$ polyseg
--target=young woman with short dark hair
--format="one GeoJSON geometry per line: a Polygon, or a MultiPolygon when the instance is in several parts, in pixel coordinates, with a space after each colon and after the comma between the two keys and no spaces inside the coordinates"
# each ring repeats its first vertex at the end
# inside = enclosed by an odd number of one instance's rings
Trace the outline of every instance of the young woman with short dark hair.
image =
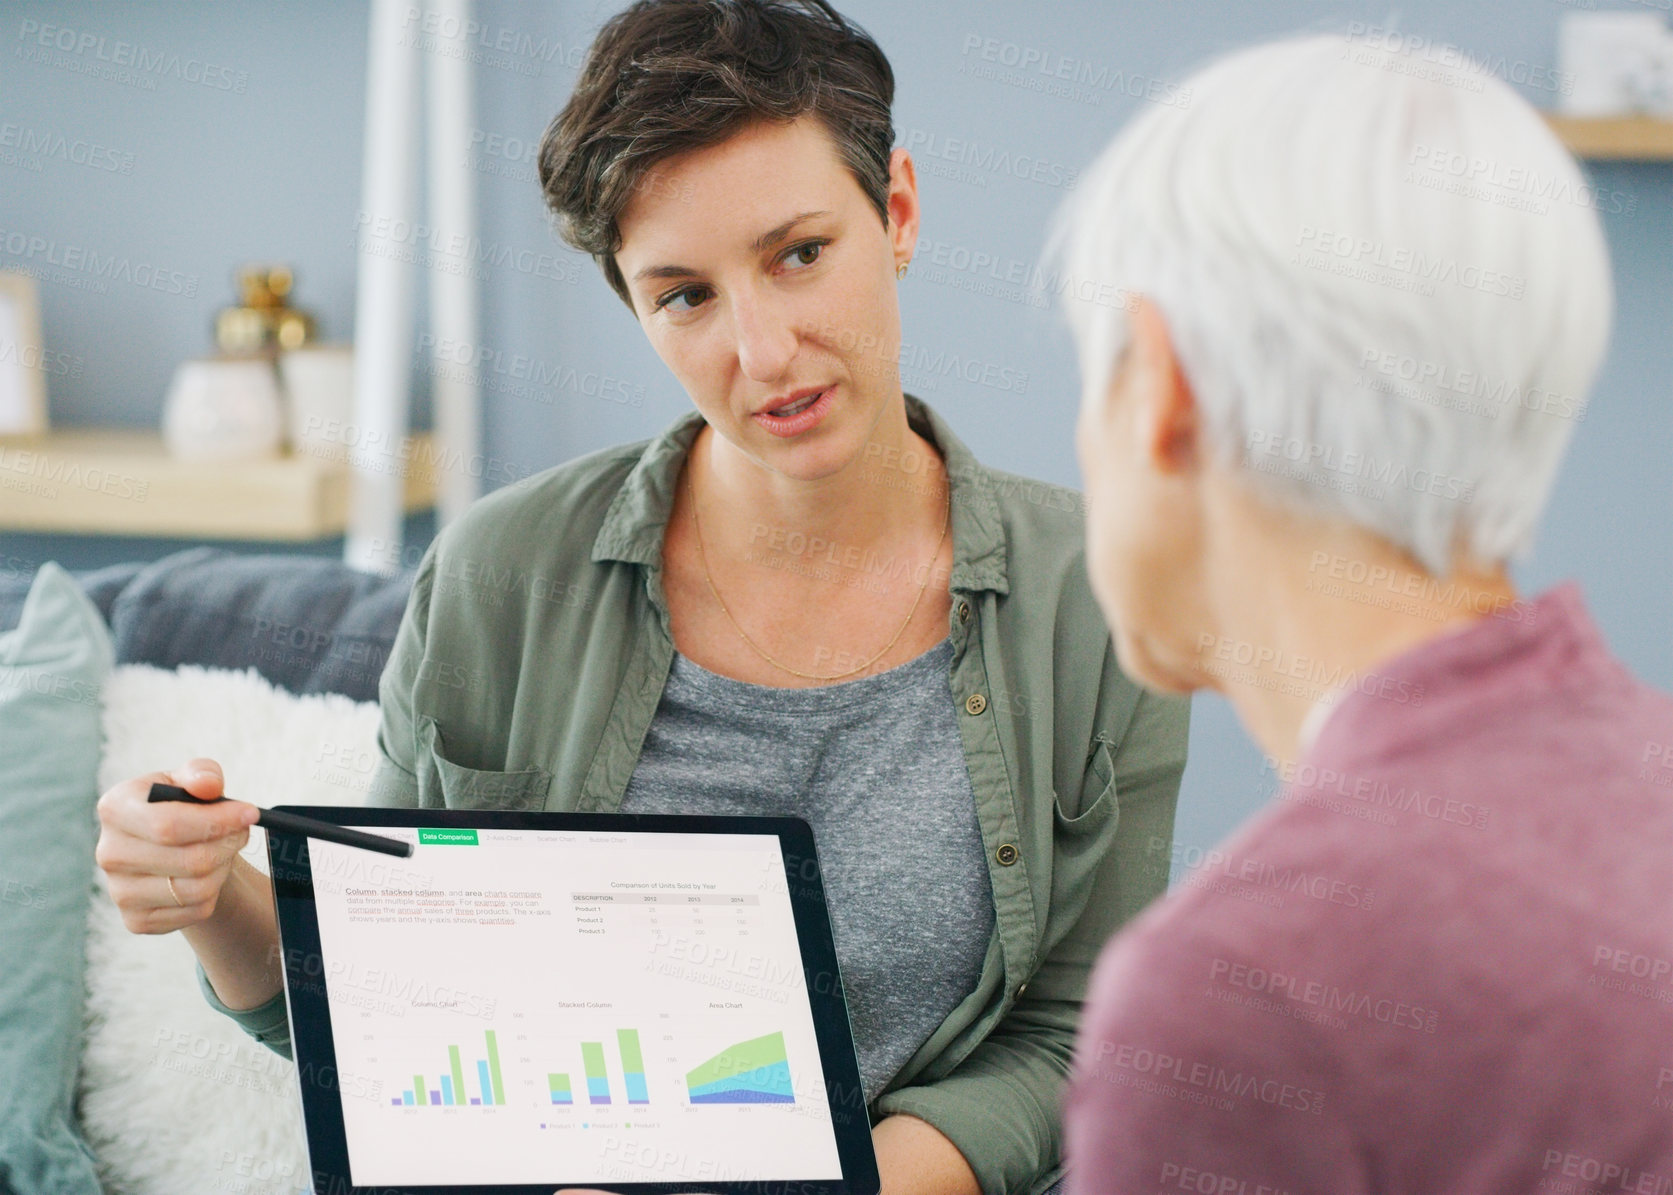
{"type": "MultiPolygon", "coordinates": [[[[1089,966],[1106,937],[1164,889],[1186,734],[1186,703],[1143,693],[1120,673],[1086,578],[1078,495],[982,467],[935,412],[901,392],[898,286],[916,242],[920,213],[912,159],[892,144],[890,67],[873,40],[817,0],[644,0],[608,22],[541,150],[541,183],[567,237],[592,254],[696,407],[656,439],[592,454],[491,494],[441,533],[424,558],[381,690],[379,801],[407,806],[798,814],[815,827],[885,1192],[1043,1192],[1059,1181],[1059,1105],[1089,966]],[[530,576],[490,608],[479,601],[485,568],[530,576]]],[[[184,929],[203,965],[206,996],[275,1048],[288,1047],[266,879],[232,858],[246,835],[239,807],[146,806],[145,788],[162,774],[120,784],[104,797],[101,859],[128,925],[138,933],[184,929]],[[182,837],[220,840],[212,855],[178,845],[182,837]]],[[[221,793],[219,767],[200,760],[168,777],[206,798],[221,793]]]]}

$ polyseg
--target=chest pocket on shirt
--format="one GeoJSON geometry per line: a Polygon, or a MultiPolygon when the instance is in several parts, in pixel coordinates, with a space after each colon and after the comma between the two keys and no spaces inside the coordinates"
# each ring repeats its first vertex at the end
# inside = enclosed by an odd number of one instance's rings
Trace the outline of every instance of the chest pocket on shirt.
{"type": "Polygon", "coordinates": [[[1118,799],[1114,777],[1113,759],[1107,739],[1100,733],[1095,740],[1086,768],[1079,801],[1072,812],[1065,809],[1061,796],[1054,799],[1053,816],[1058,833],[1077,837],[1112,827],[1118,816],[1118,799]]]}
{"type": "Polygon", "coordinates": [[[419,805],[424,808],[488,810],[539,811],[544,809],[551,779],[550,773],[538,768],[516,771],[498,771],[470,768],[457,764],[446,756],[440,730],[433,718],[423,717],[419,732],[419,805]]]}

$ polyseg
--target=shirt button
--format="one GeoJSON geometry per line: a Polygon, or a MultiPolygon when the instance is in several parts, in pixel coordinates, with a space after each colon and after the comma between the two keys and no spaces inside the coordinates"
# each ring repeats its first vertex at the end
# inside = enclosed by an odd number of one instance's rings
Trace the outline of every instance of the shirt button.
{"type": "Polygon", "coordinates": [[[1025,982],[1020,984],[1016,992],[1016,998],[1018,999],[1022,998],[1029,985],[1025,982]]]}
{"type": "Polygon", "coordinates": [[[969,621],[970,609],[968,602],[964,601],[960,601],[958,605],[957,612],[958,618],[961,623],[969,621]]]}
{"type": "Polygon", "coordinates": [[[987,699],[980,693],[973,693],[966,699],[965,706],[967,713],[974,716],[983,713],[987,706],[987,699]]]}
{"type": "Polygon", "coordinates": [[[1017,862],[1019,855],[1018,848],[1013,844],[1008,842],[998,845],[995,854],[996,860],[1003,866],[1010,866],[1017,862]]]}

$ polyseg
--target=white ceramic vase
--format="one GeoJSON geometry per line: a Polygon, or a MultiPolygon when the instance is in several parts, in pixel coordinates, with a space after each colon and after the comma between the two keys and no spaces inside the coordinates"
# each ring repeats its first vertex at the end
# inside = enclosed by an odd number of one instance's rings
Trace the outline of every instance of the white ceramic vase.
{"type": "Polygon", "coordinates": [[[194,460],[234,460],[269,457],[278,454],[283,434],[280,388],[272,365],[265,357],[190,359],[177,368],[166,398],[163,417],[163,436],[170,453],[178,458],[194,460]]]}

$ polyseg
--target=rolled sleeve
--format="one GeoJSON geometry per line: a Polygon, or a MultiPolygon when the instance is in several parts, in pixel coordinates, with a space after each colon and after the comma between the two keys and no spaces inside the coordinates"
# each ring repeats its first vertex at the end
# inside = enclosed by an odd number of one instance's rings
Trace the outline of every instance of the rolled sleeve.
{"type": "Polygon", "coordinates": [[[232,1020],[252,1038],[287,1059],[292,1058],[291,1043],[285,994],[282,990],[264,1004],[248,1010],[233,1010],[224,1004],[214,990],[200,963],[196,969],[200,989],[211,1008],[232,1020]]]}
{"type": "Polygon", "coordinates": [[[985,1192],[1027,1193],[1042,1191],[1060,1176],[1061,1107],[1079,1014],[1077,1002],[1024,999],[1015,1005],[988,1037],[948,1075],[933,1083],[902,1088],[881,1096],[876,1105],[882,1115],[907,1114],[929,1122],[959,1149],[985,1192]]]}

